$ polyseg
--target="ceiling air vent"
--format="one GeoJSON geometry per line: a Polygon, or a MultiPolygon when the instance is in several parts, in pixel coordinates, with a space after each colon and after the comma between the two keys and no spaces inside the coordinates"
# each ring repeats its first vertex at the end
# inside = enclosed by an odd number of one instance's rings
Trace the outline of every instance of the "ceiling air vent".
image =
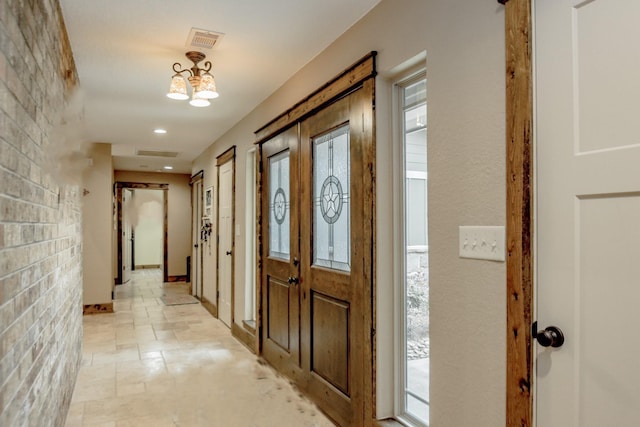
{"type": "Polygon", "coordinates": [[[212,49],[219,44],[224,34],[202,29],[192,28],[186,43],[186,47],[192,49],[212,49]]]}
{"type": "Polygon", "coordinates": [[[177,157],[179,153],[177,152],[165,151],[143,150],[138,150],[137,153],[138,156],[165,157],[163,158],[173,158],[177,157]]]}

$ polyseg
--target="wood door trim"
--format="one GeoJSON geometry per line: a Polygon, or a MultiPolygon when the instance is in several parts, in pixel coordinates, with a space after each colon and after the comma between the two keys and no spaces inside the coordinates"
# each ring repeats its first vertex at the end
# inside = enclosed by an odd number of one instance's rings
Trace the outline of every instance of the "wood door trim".
{"type": "Polygon", "coordinates": [[[204,177],[204,170],[201,170],[195,174],[191,176],[189,185],[191,186],[192,185],[196,182],[202,180],[204,177]]]}
{"type": "Polygon", "coordinates": [[[169,183],[142,183],[136,182],[116,181],[114,184],[114,191],[116,199],[117,225],[117,273],[116,284],[122,284],[122,193],[122,189],[126,188],[131,189],[148,189],[163,190],[163,278],[163,282],[168,282],[168,195],[169,183]]]}
{"type": "Polygon", "coordinates": [[[236,146],[234,145],[228,149],[216,158],[216,166],[220,166],[235,158],[236,146]]]}
{"type": "Polygon", "coordinates": [[[506,397],[506,426],[531,427],[533,419],[533,403],[532,338],[531,333],[533,298],[533,178],[533,127],[532,14],[532,0],[510,0],[505,5],[506,85],[506,146],[507,186],[506,190],[507,282],[506,397]]]}
{"type": "Polygon", "coordinates": [[[289,109],[255,132],[256,138],[256,144],[260,144],[286,128],[293,125],[327,105],[332,101],[359,86],[366,80],[376,76],[376,68],[375,59],[377,55],[377,51],[372,51],[366,55],[341,73],[289,109]]]}

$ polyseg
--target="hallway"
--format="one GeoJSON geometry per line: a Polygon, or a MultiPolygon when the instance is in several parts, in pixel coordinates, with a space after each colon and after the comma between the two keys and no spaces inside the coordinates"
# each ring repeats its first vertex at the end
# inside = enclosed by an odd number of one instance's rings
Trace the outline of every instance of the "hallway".
{"type": "Polygon", "coordinates": [[[224,426],[245,427],[290,426],[328,427],[334,425],[306,399],[301,397],[288,381],[269,367],[259,362],[255,356],[231,336],[229,329],[211,315],[199,304],[164,306],[161,296],[188,295],[188,286],[183,283],[163,284],[160,270],[140,270],[133,273],[131,282],[116,288],[113,314],[84,315],[83,359],[67,420],[66,426],[118,426],[224,426]]]}

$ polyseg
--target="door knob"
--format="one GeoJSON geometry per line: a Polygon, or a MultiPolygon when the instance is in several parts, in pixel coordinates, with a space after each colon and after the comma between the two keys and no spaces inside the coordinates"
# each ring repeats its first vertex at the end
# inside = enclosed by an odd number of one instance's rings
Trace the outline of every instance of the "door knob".
{"type": "Polygon", "coordinates": [[[297,277],[289,277],[288,280],[288,282],[290,285],[293,284],[297,285],[299,282],[299,278],[297,277]]]}
{"type": "Polygon", "coordinates": [[[549,326],[543,330],[538,331],[535,335],[535,337],[540,345],[544,347],[550,347],[557,348],[562,346],[564,342],[564,336],[562,331],[557,327],[553,326],[549,326]]]}
{"type": "Polygon", "coordinates": [[[230,255],[233,253],[230,251],[226,251],[226,255],[230,255]]]}

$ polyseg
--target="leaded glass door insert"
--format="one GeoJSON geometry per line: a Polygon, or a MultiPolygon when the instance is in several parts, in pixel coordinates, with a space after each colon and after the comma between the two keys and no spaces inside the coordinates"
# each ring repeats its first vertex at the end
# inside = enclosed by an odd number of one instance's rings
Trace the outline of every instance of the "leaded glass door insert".
{"type": "Polygon", "coordinates": [[[350,149],[349,126],[348,124],[313,139],[313,203],[314,207],[313,226],[313,264],[343,271],[350,271],[350,149]]]}
{"type": "Polygon", "coordinates": [[[269,199],[270,203],[269,214],[269,256],[282,259],[288,260],[290,256],[290,164],[289,151],[288,150],[269,158],[269,199]]]}

